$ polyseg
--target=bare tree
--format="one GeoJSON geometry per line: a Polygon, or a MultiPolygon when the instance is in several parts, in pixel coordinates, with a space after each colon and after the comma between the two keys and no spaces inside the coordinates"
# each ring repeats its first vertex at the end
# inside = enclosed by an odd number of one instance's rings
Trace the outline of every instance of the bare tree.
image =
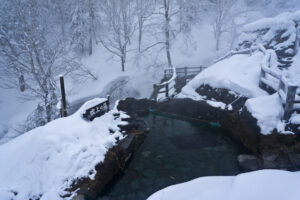
{"type": "Polygon", "coordinates": [[[168,66],[171,68],[172,67],[172,63],[170,51],[170,17],[171,19],[170,10],[170,1],[172,0],[163,0],[164,11],[165,23],[164,29],[165,35],[165,45],[167,58],[168,62],[168,66]]]}
{"type": "Polygon", "coordinates": [[[226,32],[228,27],[228,23],[232,22],[230,19],[230,13],[233,6],[236,2],[238,0],[209,0],[208,3],[209,3],[208,6],[209,6],[212,13],[213,19],[213,23],[214,35],[216,42],[216,50],[218,51],[220,47],[221,36],[226,32]]]}
{"type": "Polygon", "coordinates": [[[103,46],[110,52],[120,58],[121,64],[121,68],[124,73],[125,69],[125,65],[128,51],[128,45],[130,44],[132,35],[133,35],[136,29],[135,13],[134,6],[134,2],[131,0],[102,0],[101,4],[102,8],[103,15],[103,30],[107,31],[102,35],[100,40],[103,46]]]}
{"type": "Polygon", "coordinates": [[[25,1],[21,0],[14,0],[8,2],[2,11],[5,20],[2,20],[0,26],[0,54],[4,60],[6,66],[1,68],[2,72],[6,74],[7,82],[10,86],[20,87],[21,91],[25,91],[28,96],[41,99],[45,114],[45,120],[48,122],[53,119],[55,114],[52,108],[57,104],[57,99],[55,91],[56,88],[54,78],[55,74],[60,72],[57,64],[61,50],[59,39],[57,40],[47,40],[45,35],[52,33],[47,24],[40,20],[46,19],[42,7],[37,0],[29,0],[25,1]]]}
{"type": "Polygon", "coordinates": [[[162,28],[164,36],[164,42],[163,40],[165,51],[166,49],[166,54],[169,68],[170,67],[172,67],[172,61],[170,49],[171,49],[171,42],[176,36],[180,30],[180,28],[176,28],[175,25],[171,26],[171,20],[176,21],[176,16],[180,13],[181,9],[180,4],[178,4],[176,0],[160,0],[160,2],[158,5],[158,11],[154,13],[162,17],[162,28]]]}
{"type": "Polygon", "coordinates": [[[141,52],[141,48],[142,40],[144,29],[144,25],[147,19],[152,15],[155,8],[155,1],[153,0],[136,0],[136,11],[138,23],[138,51],[141,52]]]}

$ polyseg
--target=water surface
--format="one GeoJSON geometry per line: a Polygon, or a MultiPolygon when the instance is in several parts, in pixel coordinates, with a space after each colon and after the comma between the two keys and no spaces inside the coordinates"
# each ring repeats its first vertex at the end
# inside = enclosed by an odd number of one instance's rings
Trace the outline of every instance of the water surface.
{"type": "Polygon", "coordinates": [[[198,123],[155,115],[151,114],[145,119],[151,128],[150,132],[142,145],[132,158],[127,168],[123,174],[118,177],[114,183],[108,186],[102,196],[97,200],[145,200],[153,193],[167,186],[188,181],[195,178],[203,176],[220,175],[235,175],[239,173],[236,157],[240,150],[239,146],[226,136],[225,132],[221,128],[213,127],[208,124],[202,123],[198,123]]]}

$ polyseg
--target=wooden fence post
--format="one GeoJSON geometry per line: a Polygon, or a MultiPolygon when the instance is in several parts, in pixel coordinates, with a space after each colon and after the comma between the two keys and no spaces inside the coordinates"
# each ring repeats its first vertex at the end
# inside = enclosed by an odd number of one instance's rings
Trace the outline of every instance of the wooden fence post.
{"type": "Polygon", "coordinates": [[[61,104],[62,102],[62,106],[61,110],[62,109],[61,113],[61,117],[65,117],[67,116],[66,103],[65,87],[64,84],[64,77],[61,75],[60,74],[60,78],[61,94],[62,100],[61,104]]]}
{"type": "Polygon", "coordinates": [[[165,88],[166,90],[166,97],[169,98],[169,84],[167,83],[165,87],[167,88],[165,88]]]}
{"type": "Polygon", "coordinates": [[[263,83],[262,78],[265,78],[266,77],[266,73],[263,69],[262,67],[261,70],[259,81],[259,87],[261,88],[265,88],[266,86],[264,82],[263,83]]]}
{"type": "Polygon", "coordinates": [[[109,112],[110,106],[110,95],[107,95],[107,103],[106,101],[107,108],[107,112],[109,112]]]}
{"type": "Polygon", "coordinates": [[[278,91],[281,90],[285,91],[285,87],[284,89],[285,86],[283,81],[282,80],[281,78],[280,80],[278,88],[278,91]]]}
{"type": "Polygon", "coordinates": [[[184,70],[185,78],[187,75],[187,65],[186,67],[185,65],[184,70]]]}
{"type": "Polygon", "coordinates": [[[155,84],[153,84],[153,97],[156,102],[157,100],[157,91],[158,93],[157,89],[157,85],[155,84]]]}
{"type": "Polygon", "coordinates": [[[283,120],[287,121],[290,117],[293,111],[294,104],[295,98],[297,87],[298,86],[288,86],[287,91],[286,100],[284,110],[283,120]]]}

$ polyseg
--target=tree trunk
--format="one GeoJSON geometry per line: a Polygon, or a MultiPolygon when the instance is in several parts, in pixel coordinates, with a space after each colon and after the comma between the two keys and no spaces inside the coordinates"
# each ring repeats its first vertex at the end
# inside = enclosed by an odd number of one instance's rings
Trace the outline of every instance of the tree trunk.
{"type": "Polygon", "coordinates": [[[92,55],[92,32],[94,20],[94,15],[93,6],[92,8],[91,0],[88,1],[89,9],[89,16],[90,22],[89,27],[90,25],[89,30],[89,55],[92,55]]]}
{"type": "Polygon", "coordinates": [[[170,23],[169,12],[169,3],[167,3],[167,0],[162,0],[164,1],[165,17],[165,37],[166,41],[165,42],[167,58],[168,62],[168,65],[171,69],[172,65],[172,64],[170,52],[170,34],[169,27],[170,23]]]}
{"type": "Polygon", "coordinates": [[[122,72],[125,72],[125,58],[123,55],[121,58],[121,62],[122,72]]]}
{"type": "Polygon", "coordinates": [[[89,55],[92,55],[92,31],[90,27],[89,32],[89,55]]]}
{"type": "Polygon", "coordinates": [[[219,49],[220,37],[218,35],[218,38],[216,40],[216,51],[219,51],[219,49]]]}
{"type": "Polygon", "coordinates": [[[141,52],[141,48],[142,38],[142,27],[143,25],[141,20],[143,19],[140,19],[139,22],[139,29],[138,44],[138,48],[139,52],[141,52]]]}
{"type": "Polygon", "coordinates": [[[49,101],[48,98],[49,95],[47,93],[44,100],[46,116],[46,121],[49,122],[51,121],[51,106],[49,101]]]}

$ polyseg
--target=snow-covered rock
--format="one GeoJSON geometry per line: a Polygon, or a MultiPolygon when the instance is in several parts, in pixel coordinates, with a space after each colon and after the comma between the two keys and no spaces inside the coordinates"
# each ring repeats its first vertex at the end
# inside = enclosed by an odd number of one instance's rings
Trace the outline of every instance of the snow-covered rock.
{"type": "Polygon", "coordinates": [[[256,98],[248,99],[245,105],[254,117],[258,120],[258,124],[261,129],[261,133],[265,134],[269,134],[272,133],[273,129],[275,128],[282,133],[292,133],[290,132],[285,132],[284,128],[285,126],[283,122],[281,121],[281,117],[283,113],[283,109],[280,97],[279,97],[278,93],[274,93],[276,94],[265,96],[261,96],[256,98]]]}
{"type": "Polygon", "coordinates": [[[245,25],[242,33],[239,38],[239,42],[238,49],[248,48],[253,45],[259,44],[263,44],[267,49],[274,49],[278,56],[279,62],[279,66],[284,68],[291,66],[292,61],[295,51],[296,32],[297,32],[296,24],[299,23],[300,15],[300,11],[294,13],[286,12],[272,18],[264,18],[249,24],[245,25]]]}
{"type": "Polygon", "coordinates": [[[124,125],[128,124],[120,119],[129,117],[125,113],[117,110],[116,108],[91,122],[82,119],[81,114],[83,110],[97,102],[102,101],[102,99],[98,99],[85,103],[77,112],[68,117],[55,120],[46,125],[32,130],[0,146],[0,161],[1,165],[0,172],[0,200],[26,200],[30,199],[51,200],[59,200],[64,193],[66,188],[69,188],[73,181],[85,177],[94,178],[96,164],[103,162],[107,151],[116,144],[117,140],[124,138],[118,125],[124,125]],[[119,118],[113,115],[119,113],[119,118]],[[112,134],[110,130],[114,130],[112,134]]]}
{"type": "Polygon", "coordinates": [[[258,52],[251,56],[247,55],[235,55],[227,59],[225,59],[215,64],[201,72],[184,87],[183,86],[181,93],[177,96],[181,98],[186,97],[192,98],[196,100],[203,99],[195,90],[200,86],[206,84],[211,86],[215,88],[223,88],[228,89],[243,95],[250,98],[268,94],[266,92],[259,88],[258,83],[259,82],[260,66],[263,57],[263,53],[258,52]]]}
{"type": "Polygon", "coordinates": [[[155,193],[147,199],[150,200],[186,200],[184,199],[193,200],[264,200],[268,199],[277,200],[298,200],[300,195],[300,172],[291,172],[276,170],[262,170],[249,173],[246,173],[235,176],[219,177],[203,177],[184,183],[168,187],[155,193]]]}
{"type": "MultiPolygon", "coordinates": [[[[300,53],[294,54],[297,52],[296,43],[296,35],[297,31],[296,24],[300,22],[300,11],[293,13],[284,13],[276,17],[262,19],[245,26],[243,32],[240,37],[236,52],[243,52],[243,54],[235,54],[230,57],[225,57],[199,74],[187,84],[177,96],[177,98],[190,98],[196,100],[204,100],[212,106],[216,106],[217,102],[209,102],[215,99],[209,99],[201,95],[200,88],[206,85],[215,89],[226,89],[248,98],[246,105],[248,110],[257,120],[257,124],[260,128],[263,135],[271,134],[276,128],[279,133],[292,133],[286,130],[287,126],[281,121],[283,113],[283,105],[277,94],[271,96],[264,90],[259,87],[261,68],[263,66],[273,72],[279,77],[284,76],[288,83],[300,86],[300,72],[299,68],[300,60],[300,53]],[[250,54],[245,54],[245,50],[249,51],[250,46],[255,51],[250,54]]],[[[279,85],[279,79],[266,74],[264,78],[273,89],[271,92],[276,91],[279,85]]],[[[297,119],[298,117],[293,116],[292,123],[299,124],[297,119]]],[[[300,101],[300,88],[296,95],[296,100],[300,101]]],[[[222,110],[226,107],[219,106],[222,110]]],[[[227,101],[227,107],[231,105],[227,101]]],[[[298,103],[296,108],[300,110],[298,103]]]]}

